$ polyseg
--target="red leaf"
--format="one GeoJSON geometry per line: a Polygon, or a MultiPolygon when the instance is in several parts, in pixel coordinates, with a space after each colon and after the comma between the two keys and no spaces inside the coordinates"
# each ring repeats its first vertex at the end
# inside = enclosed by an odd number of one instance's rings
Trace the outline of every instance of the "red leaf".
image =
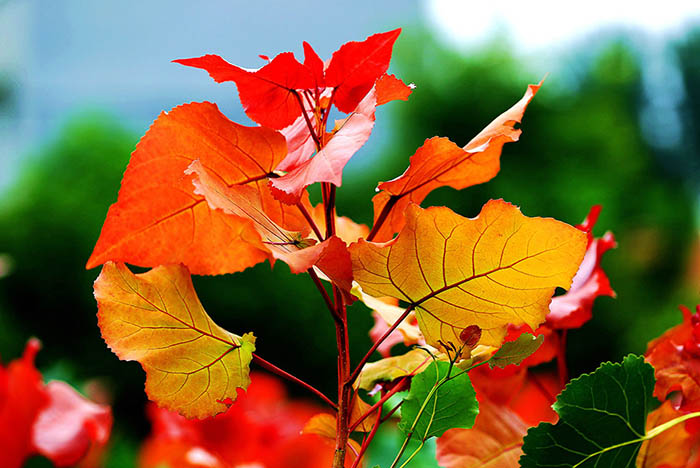
{"type": "Polygon", "coordinates": [[[398,79],[393,75],[384,74],[377,82],[375,87],[377,95],[377,106],[385,104],[394,100],[402,100],[406,101],[415,87],[413,84],[405,85],[402,80],[398,79]]]}
{"type": "Polygon", "coordinates": [[[111,409],[107,406],[94,403],[86,399],[66,383],[58,381],[52,381],[44,388],[49,399],[48,405],[41,411],[33,426],[32,439],[36,452],[48,458],[58,467],[72,466],[81,460],[92,447],[103,447],[108,441],[112,424],[112,416],[111,409]]]}
{"type": "Polygon", "coordinates": [[[331,139],[314,157],[305,161],[282,177],[271,180],[270,184],[274,197],[288,204],[294,204],[298,202],[306,187],[316,182],[330,182],[337,186],[341,185],[343,168],[356,151],[360,149],[368,139],[374,125],[375,119],[376,97],[375,93],[369,93],[357,107],[351,115],[341,122],[340,126],[331,139]]]}
{"type": "Polygon", "coordinates": [[[364,42],[349,42],[340,47],[333,55],[325,73],[325,86],[336,88],[333,102],[341,112],[350,113],[357,106],[388,68],[394,43],[401,32],[401,28],[395,30],[370,36],[364,42]]]}
{"type": "Polygon", "coordinates": [[[283,386],[278,380],[263,374],[253,374],[248,391],[241,393],[235,402],[225,413],[203,420],[188,420],[174,413],[149,405],[148,414],[152,422],[152,433],[142,448],[139,466],[143,468],[154,468],[166,464],[172,467],[221,467],[246,466],[327,468],[332,462],[333,446],[325,443],[320,437],[299,434],[307,420],[320,411],[317,407],[288,399],[283,386]],[[197,455],[202,463],[196,465],[197,455]]]}
{"type": "Polygon", "coordinates": [[[17,468],[21,467],[25,459],[34,452],[31,442],[32,427],[37,416],[41,410],[49,401],[43,387],[41,375],[34,366],[34,359],[40,347],[39,340],[33,339],[27,343],[22,357],[10,363],[6,370],[5,387],[2,393],[4,397],[0,400],[0,465],[4,468],[17,468]]]}
{"type": "Polygon", "coordinates": [[[304,65],[299,63],[291,52],[286,52],[278,55],[268,64],[257,70],[247,70],[229,63],[217,55],[207,55],[197,58],[173,60],[176,63],[206,70],[216,82],[234,81],[238,89],[240,100],[247,115],[253,120],[266,127],[277,129],[281,129],[291,124],[302,113],[298,98],[295,94],[295,90],[313,88],[317,82],[313,72],[304,65]]]}
{"type": "Polygon", "coordinates": [[[601,207],[597,205],[592,207],[587,217],[582,224],[576,227],[588,234],[589,241],[586,253],[577,273],[573,280],[571,288],[564,294],[553,298],[551,303],[546,325],[554,329],[567,329],[579,327],[592,318],[592,309],[595,298],[602,295],[615,297],[615,293],[610,286],[609,280],[600,264],[603,254],[617,245],[614,236],[611,232],[606,232],[602,238],[593,238],[592,231],[596,223],[601,207]]]}
{"type": "Polygon", "coordinates": [[[677,391],[681,393],[675,401],[677,408],[684,412],[700,411],[700,356],[700,305],[694,314],[687,307],[681,306],[683,314],[683,323],[671,329],[658,338],[650,342],[646,354],[646,359],[655,369],[656,382],[654,395],[663,401],[673,392],[677,391]]]}
{"type": "Polygon", "coordinates": [[[267,257],[250,222],[210,210],[203,197],[195,195],[191,180],[183,172],[197,158],[203,165],[217,173],[227,185],[245,185],[258,190],[267,215],[286,228],[294,230],[307,224],[296,207],[288,207],[273,199],[269,191],[266,178],[284,157],[286,148],[284,139],[279,133],[265,128],[241,126],[230,121],[212,103],[192,103],[177,107],[168,113],[162,113],[137,145],[123,179],[118,201],[110,208],[99,239],[86,267],[91,268],[109,261],[124,262],[146,267],[182,263],[194,274],[219,274],[236,272],[261,262],[267,257]]]}

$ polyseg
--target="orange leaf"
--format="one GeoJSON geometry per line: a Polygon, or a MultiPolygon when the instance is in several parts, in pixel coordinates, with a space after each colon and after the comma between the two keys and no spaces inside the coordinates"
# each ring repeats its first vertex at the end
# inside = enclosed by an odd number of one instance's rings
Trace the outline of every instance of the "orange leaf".
{"type": "Polygon", "coordinates": [[[261,241],[261,249],[270,254],[271,263],[277,258],[287,263],[293,273],[301,273],[316,265],[331,279],[344,289],[349,291],[352,283],[352,273],[349,255],[345,243],[335,236],[315,245],[314,239],[303,239],[302,233],[288,231],[276,224],[266,213],[261,202],[258,191],[249,186],[227,186],[213,173],[207,170],[200,161],[194,161],[184,173],[196,175],[193,181],[196,188],[195,193],[204,197],[212,210],[221,210],[227,214],[250,220],[258,234],[261,241]]]}
{"type": "MultiPolygon", "coordinates": [[[[642,443],[636,462],[637,468],[681,468],[686,467],[694,441],[686,430],[684,424],[678,424],[653,438],[642,443]]],[[[663,405],[648,415],[647,420],[647,432],[657,426],[683,415],[684,414],[674,409],[671,402],[666,400],[663,405]]]]}
{"type": "Polygon", "coordinates": [[[501,200],[491,201],[485,205],[477,218],[466,219],[443,207],[423,209],[413,203],[406,211],[406,224],[396,239],[382,245],[361,240],[350,247],[354,277],[366,293],[375,296],[391,296],[411,304],[415,309],[419,327],[428,344],[443,349],[449,344],[457,348],[461,347],[460,333],[468,326],[477,324],[482,330],[480,345],[500,346],[509,324],[526,324],[535,329],[544,320],[555,287],[569,287],[586,250],[586,234],[554,219],[524,217],[518,208],[501,200]]]}
{"type": "Polygon", "coordinates": [[[247,388],[250,381],[248,368],[255,346],[255,337],[248,333],[241,337],[230,333],[215,324],[204,310],[196,295],[187,269],[182,266],[161,266],[142,274],[134,275],[125,265],[108,262],[95,282],[95,294],[98,304],[98,322],[104,339],[112,351],[122,360],[135,360],[140,362],[146,373],[146,392],[149,398],[165,408],[177,411],[187,417],[203,418],[225,411],[229,403],[237,398],[236,388],[247,388]]]}
{"type": "Polygon", "coordinates": [[[298,229],[306,223],[295,207],[285,206],[273,199],[267,188],[267,178],[286,153],[285,140],[279,133],[261,127],[246,127],[230,122],[212,103],[192,103],[177,107],[168,113],[162,113],[137,145],[123,179],[117,203],[111,206],[100,237],[87,265],[89,269],[109,261],[125,262],[140,266],[153,267],[163,264],[183,263],[194,274],[219,274],[240,271],[264,260],[266,256],[250,222],[210,210],[203,197],[195,195],[191,180],[184,176],[185,169],[196,159],[220,176],[226,185],[244,185],[258,189],[266,213],[274,220],[289,229],[298,229]]]}
{"type": "Polygon", "coordinates": [[[461,148],[447,138],[435,137],[427,140],[410,159],[410,164],[407,170],[399,177],[390,181],[380,183],[377,188],[382,191],[373,197],[375,224],[385,209],[390,211],[388,217],[372,240],[379,241],[386,241],[405,224],[404,211],[411,202],[420,204],[431,191],[442,186],[449,186],[458,190],[474,185],[486,182],[494,177],[500,169],[500,155],[504,143],[517,141],[521,133],[520,129],[514,129],[514,125],[520,122],[527,106],[543,82],[537,85],[529,85],[526,93],[515,105],[498,117],[465,146],[461,148]]]}
{"type": "Polygon", "coordinates": [[[519,468],[519,458],[522,453],[523,438],[526,433],[528,426],[514,413],[506,407],[497,406],[485,398],[479,397],[479,414],[473,429],[451,429],[437,440],[436,458],[441,467],[448,468],[477,468],[487,466],[491,468],[519,468]]]}
{"type": "Polygon", "coordinates": [[[380,77],[375,86],[377,95],[377,106],[382,105],[394,100],[407,100],[415,87],[413,84],[407,85],[403,83],[403,81],[393,75],[388,75],[386,74],[380,77]]]}

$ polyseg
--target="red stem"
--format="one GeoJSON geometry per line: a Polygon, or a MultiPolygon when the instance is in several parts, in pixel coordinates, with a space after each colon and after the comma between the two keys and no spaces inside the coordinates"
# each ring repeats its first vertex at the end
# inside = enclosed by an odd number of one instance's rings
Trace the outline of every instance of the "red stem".
{"type": "Polygon", "coordinates": [[[300,201],[296,205],[317,237],[320,243],[323,239],[323,237],[318,227],[306,209],[300,201]]]}
{"type": "Polygon", "coordinates": [[[413,310],[415,306],[411,305],[404,312],[384,334],[377,340],[358,364],[348,380],[348,385],[352,385],[359,375],[363,367],[372,355],[381,344],[403,321],[413,310]]]}
{"type": "Polygon", "coordinates": [[[342,295],[339,289],[335,285],[333,289],[336,308],[336,313],[340,319],[336,321],[336,334],[338,353],[338,410],[336,432],[336,441],[334,458],[332,468],[343,468],[344,466],[347,445],[350,433],[349,428],[349,421],[352,396],[352,386],[346,385],[350,372],[349,347],[346,309],[342,295]]]}
{"type": "Polygon", "coordinates": [[[559,332],[559,347],[557,351],[557,366],[559,378],[561,385],[564,386],[568,381],[568,370],[566,360],[566,352],[567,330],[562,330],[559,332]]]}
{"type": "Polygon", "coordinates": [[[327,306],[333,317],[336,322],[341,319],[336,312],[335,306],[332,301],[316,272],[311,268],[307,270],[307,271],[315,285],[321,294],[327,306]]]}
{"type": "Polygon", "coordinates": [[[369,434],[363,441],[359,453],[356,457],[354,462],[350,468],[357,468],[362,458],[368,447],[375,435],[380,425],[381,421],[382,413],[380,408],[377,412],[377,416],[374,424],[369,434]]]}
{"type": "Polygon", "coordinates": [[[338,406],[318,389],[276,366],[257,355],[258,354],[253,353],[253,361],[265,369],[291,381],[305,388],[313,393],[337,410],[338,406]]]}
{"type": "Polygon", "coordinates": [[[358,420],[354,422],[350,428],[350,432],[354,431],[362,422],[378,408],[379,408],[390,398],[395,394],[400,391],[404,390],[407,386],[409,379],[414,375],[412,373],[408,375],[401,378],[401,379],[391,390],[381,397],[379,401],[370,407],[358,420]]]}
{"type": "Polygon", "coordinates": [[[325,213],[326,229],[326,239],[329,238],[335,234],[335,208],[336,190],[336,186],[330,183],[324,183],[327,187],[327,200],[325,213]]]}
{"type": "Polygon", "coordinates": [[[296,90],[291,90],[292,94],[294,95],[298,102],[302,110],[302,114],[304,118],[308,128],[311,136],[315,143],[318,151],[322,146],[318,136],[315,131],[311,122],[308,116],[301,97],[296,90]]]}
{"type": "Polygon", "coordinates": [[[379,231],[396,203],[400,200],[401,196],[392,195],[384,206],[366,239],[367,242],[372,241],[379,231]]]}

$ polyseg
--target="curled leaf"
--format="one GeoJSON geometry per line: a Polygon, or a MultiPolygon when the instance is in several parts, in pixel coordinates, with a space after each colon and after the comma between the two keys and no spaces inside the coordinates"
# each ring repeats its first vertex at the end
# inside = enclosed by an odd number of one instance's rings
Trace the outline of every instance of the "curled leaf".
{"type": "Polygon", "coordinates": [[[110,348],[121,360],[137,360],[146,371],[146,392],[149,398],[165,408],[176,411],[187,417],[203,418],[225,411],[229,403],[237,398],[237,388],[246,389],[249,383],[249,366],[255,346],[255,338],[250,332],[241,337],[228,332],[214,323],[204,310],[196,295],[187,269],[182,266],[160,266],[142,274],[133,274],[125,265],[108,262],[93,285],[99,309],[98,322],[104,339],[110,348]]]}
{"type": "Polygon", "coordinates": [[[599,296],[606,296],[615,297],[615,293],[612,289],[608,278],[600,264],[603,254],[617,245],[613,233],[608,231],[600,238],[594,238],[592,233],[601,209],[600,204],[592,207],[584,222],[576,227],[588,234],[588,246],[583,260],[569,290],[565,294],[553,298],[547,318],[547,326],[556,329],[567,329],[580,327],[592,317],[592,309],[594,300],[599,296]]]}
{"type": "Polygon", "coordinates": [[[388,182],[381,182],[377,188],[380,192],[373,198],[375,225],[384,211],[388,209],[388,217],[372,240],[385,241],[391,239],[394,233],[399,232],[405,223],[404,212],[410,203],[420,204],[431,191],[442,186],[449,186],[458,190],[490,180],[497,174],[500,168],[500,155],[504,143],[517,141],[522,131],[513,127],[520,122],[527,106],[541,86],[541,82],[537,85],[529,85],[523,98],[493,121],[465,146],[461,148],[446,138],[435,137],[427,140],[410,159],[410,165],[402,175],[388,182]]]}
{"type": "Polygon", "coordinates": [[[350,247],[355,279],[368,294],[375,296],[391,296],[411,304],[415,309],[420,329],[429,345],[444,349],[447,344],[457,348],[461,347],[460,332],[470,325],[477,325],[483,330],[479,344],[500,347],[509,324],[526,324],[535,329],[544,319],[555,287],[568,287],[584,254],[586,241],[585,234],[566,224],[550,219],[524,217],[515,206],[499,200],[487,202],[478,217],[473,219],[464,218],[443,207],[424,209],[412,204],[406,212],[407,223],[395,240],[382,245],[361,240],[350,247]]]}

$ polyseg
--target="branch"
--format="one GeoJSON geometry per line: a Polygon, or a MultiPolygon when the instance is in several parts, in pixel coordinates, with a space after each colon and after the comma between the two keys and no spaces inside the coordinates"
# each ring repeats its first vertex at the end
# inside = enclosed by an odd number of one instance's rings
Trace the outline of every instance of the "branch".
{"type": "Polygon", "coordinates": [[[377,416],[374,424],[368,436],[364,439],[359,452],[356,457],[354,462],[350,468],[357,468],[364,454],[369,446],[375,435],[381,423],[382,418],[382,414],[381,407],[377,412],[377,416]]]}
{"type": "Polygon", "coordinates": [[[359,375],[363,367],[372,355],[381,344],[403,321],[414,309],[415,305],[410,305],[404,312],[394,323],[374,344],[358,364],[357,366],[346,383],[346,385],[352,385],[359,375]]]}
{"type": "Polygon", "coordinates": [[[314,283],[317,288],[321,294],[331,314],[336,322],[341,319],[336,312],[336,308],[322,283],[320,279],[312,267],[307,270],[307,271],[314,283]]]}
{"type": "Polygon", "coordinates": [[[335,234],[335,218],[334,214],[335,210],[336,190],[336,186],[330,183],[327,183],[328,187],[328,195],[327,202],[325,206],[326,238],[327,239],[335,234]]]}
{"type": "Polygon", "coordinates": [[[381,408],[384,403],[395,394],[405,389],[409,380],[414,374],[412,373],[401,378],[399,381],[391,390],[381,397],[379,401],[373,405],[360,417],[353,423],[349,430],[351,433],[370,415],[378,408],[381,408]]]}
{"type": "Polygon", "coordinates": [[[392,195],[384,206],[366,239],[369,243],[377,234],[386,220],[389,214],[393,208],[396,203],[400,200],[401,196],[392,195]]]}
{"type": "Polygon", "coordinates": [[[319,390],[307,383],[287,372],[281,369],[257,355],[258,354],[253,353],[253,361],[265,369],[271,372],[289,380],[305,388],[313,393],[330,405],[332,407],[337,410],[337,405],[319,390]]]}
{"type": "Polygon", "coordinates": [[[316,144],[316,148],[320,151],[321,147],[321,143],[318,136],[315,131],[311,122],[308,116],[302,100],[300,94],[295,90],[291,90],[291,92],[295,97],[297,99],[298,103],[301,107],[302,113],[312,138],[316,144]]]}
{"type": "Polygon", "coordinates": [[[320,243],[324,239],[318,227],[306,209],[300,201],[296,205],[317,237],[320,243]]]}

